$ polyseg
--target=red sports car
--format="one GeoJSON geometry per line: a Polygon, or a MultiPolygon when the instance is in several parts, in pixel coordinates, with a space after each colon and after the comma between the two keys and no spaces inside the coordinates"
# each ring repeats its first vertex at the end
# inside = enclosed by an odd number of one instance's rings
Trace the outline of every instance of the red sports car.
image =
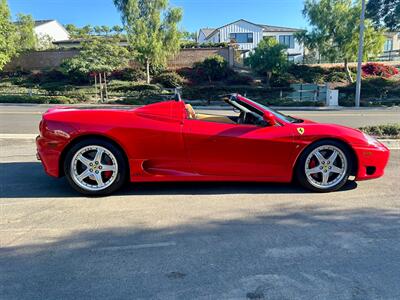
{"type": "Polygon", "coordinates": [[[224,99],[233,109],[232,116],[203,114],[197,113],[180,99],[156,103],[138,108],[115,107],[111,108],[73,108],[63,107],[50,109],[43,116],[37,141],[38,158],[42,161],[45,170],[50,176],[59,177],[65,175],[74,189],[86,195],[102,195],[114,192],[128,180],[132,182],[178,181],[234,181],[289,182],[296,180],[306,188],[319,192],[328,192],[340,189],[352,175],[357,180],[373,179],[382,176],[389,157],[389,150],[380,142],[358,130],[331,124],[322,124],[285,115],[240,95],[233,94],[224,99]]]}

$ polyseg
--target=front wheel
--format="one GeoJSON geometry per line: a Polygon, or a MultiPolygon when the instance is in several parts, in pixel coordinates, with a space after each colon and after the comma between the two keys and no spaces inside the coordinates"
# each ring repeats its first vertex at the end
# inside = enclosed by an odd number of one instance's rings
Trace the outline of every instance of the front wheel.
{"type": "Polygon", "coordinates": [[[110,142],[100,139],[91,138],[82,141],[73,146],[67,153],[64,163],[64,171],[69,182],[74,189],[83,194],[88,195],[104,195],[109,194],[117,190],[124,184],[127,173],[127,167],[123,155],[119,149],[110,142]]]}
{"type": "Polygon", "coordinates": [[[332,141],[321,141],[313,144],[302,153],[296,167],[296,177],[301,185],[311,190],[319,192],[329,192],[339,190],[347,181],[352,167],[351,154],[348,148],[340,142],[332,141]]]}

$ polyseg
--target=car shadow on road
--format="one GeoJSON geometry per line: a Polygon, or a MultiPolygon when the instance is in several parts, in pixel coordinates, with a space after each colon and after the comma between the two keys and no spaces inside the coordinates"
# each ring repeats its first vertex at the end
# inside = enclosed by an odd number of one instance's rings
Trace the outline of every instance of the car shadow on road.
{"type": "MultiPolygon", "coordinates": [[[[310,193],[310,192],[294,184],[243,182],[159,182],[155,183],[129,183],[114,195],[201,195],[224,194],[291,194],[310,193]]],[[[4,162],[0,164],[0,198],[33,198],[48,197],[52,198],[65,197],[77,197],[81,196],[71,188],[65,178],[58,179],[47,176],[44,171],[42,165],[38,162],[4,162]]],[[[353,181],[349,181],[341,191],[351,190],[357,188],[357,183],[353,181]]]]}
{"type": "MultiPolygon", "coordinates": [[[[35,231],[35,226],[29,227],[29,235],[38,237],[27,243],[4,243],[0,251],[0,298],[5,299],[319,299],[398,299],[400,288],[398,281],[400,263],[398,259],[400,219],[396,209],[361,208],[349,209],[334,209],[316,205],[307,205],[299,207],[279,203],[269,208],[268,212],[237,217],[195,219],[169,226],[151,225],[144,223],[121,223],[121,212],[113,210],[105,222],[105,227],[88,229],[84,221],[81,229],[68,230],[62,235],[52,235],[54,227],[46,228],[40,223],[41,230],[35,231]],[[110,219],[126,226],[108,227],[110,219]]],[[[55,215],[54,224],[58,227],[57,219],[65,217],[55,215]]]]}

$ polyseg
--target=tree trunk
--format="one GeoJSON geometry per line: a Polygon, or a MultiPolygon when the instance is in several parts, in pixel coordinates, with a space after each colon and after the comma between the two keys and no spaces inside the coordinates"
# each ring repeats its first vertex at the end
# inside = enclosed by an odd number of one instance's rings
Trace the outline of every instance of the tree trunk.
{"type": "Polygon", "coordinates": [[[267,87],[270,87],[270,83],[272,75],[272,72],[268,71],[266,75],[267,75],[266,78],[266,83],[267,87]]]}
{"type": "Polygon", "coordinates": [[[94,73],[94,80],[95,88],[96,98],[98,98],[98,94],[97,79],[97,73],[94,73]]]}
{"type": "Polygon", "coordinates": [[[107,79],[106,72],[104,72],[104,80],[105,94],[105,98],[108,102],[108,96],[107,83],[107,79]]]}
{"type": "Polygon", "coordinates": [[[351,74],[351,71],[348,64],[348,60],[347,57],[344,61],[344,66],[346,75],[349,83],[353,83],[354,81],[351,74]]]}
{"type": "Polygon", "coordinates": [[[100,94],[100,102],[103,102],[103,91],[102,80],[101,71],[99,74],[99,78],[100,94]]]}
{"type": "Polygon", "coordinates": [[[150,84],[150,64],[149,59],[146,59],[146,77],[147,81],[146,79],[147,84],[150,84]]]}

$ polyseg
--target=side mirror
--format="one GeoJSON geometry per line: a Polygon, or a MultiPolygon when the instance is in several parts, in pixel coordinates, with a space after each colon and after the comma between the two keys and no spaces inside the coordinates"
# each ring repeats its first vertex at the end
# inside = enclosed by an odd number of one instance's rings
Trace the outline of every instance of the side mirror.
{"type": "Polygon", "coordinates": [[[276,121],[275,116],[271,113],[272,112],[266,111],[263,116],[264,121],[269,125],[272,126],[276,125],[276,121]]]}

